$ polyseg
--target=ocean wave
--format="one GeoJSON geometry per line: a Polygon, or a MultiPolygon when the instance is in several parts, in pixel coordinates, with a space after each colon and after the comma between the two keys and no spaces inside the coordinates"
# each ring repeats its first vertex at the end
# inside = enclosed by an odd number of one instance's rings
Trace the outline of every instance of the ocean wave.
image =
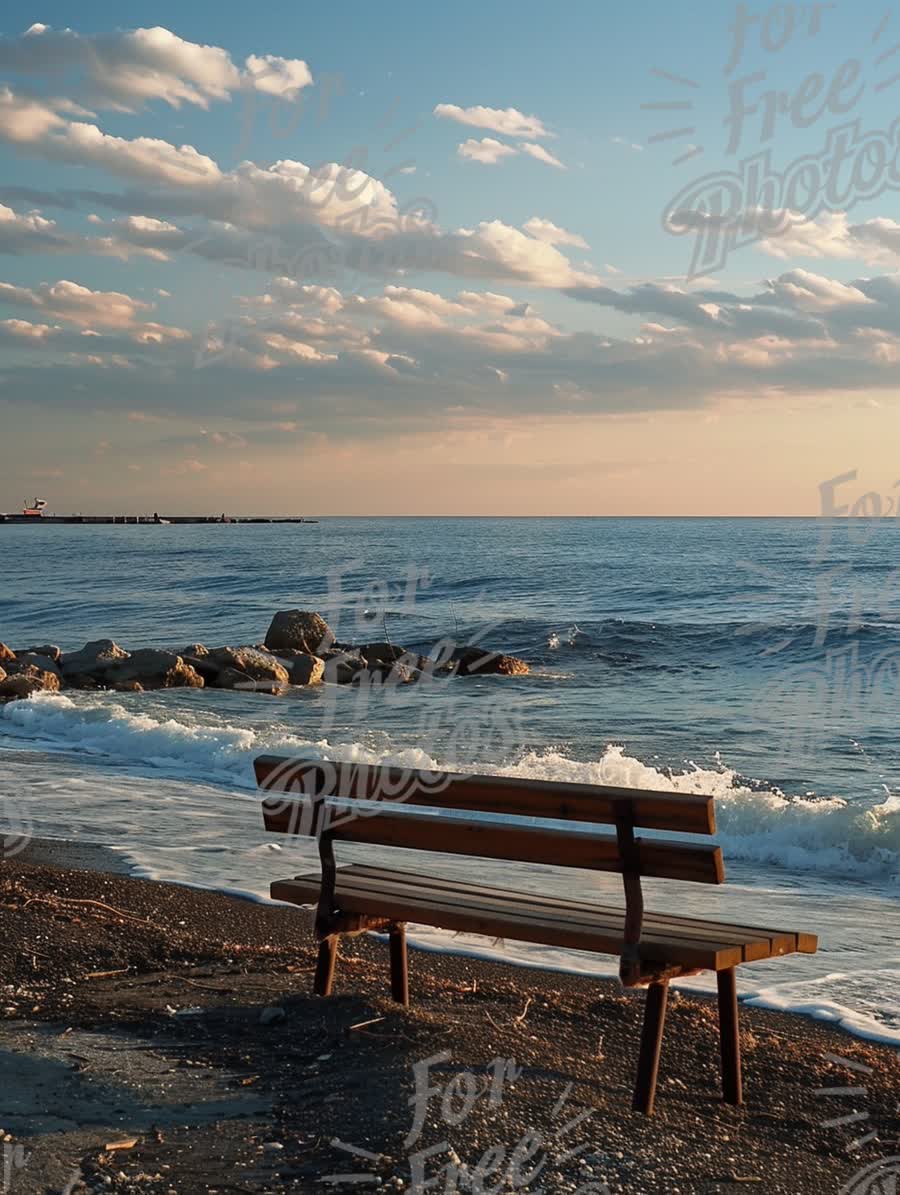
{"type": "MultiPolygon", "coordinates": [[[[879,803],[841,797],[792,796],[743,778],[727,767],[712,769],[687,764],[683,771],[662,770],[626,753],[622,746],[607,745],[594,760],[580,761],[553,750],[527,752],[514,760],[453,761],[453,769],[588,784],[608,784],[715,796],[720,841],[728,859],[829,876],[842,876],[875,881],[882,885],[900,885],[900,796],[888,796],[879,803]]],[[[0,731],[11,745],[105,757],[118,766],[159,770],[182,779],[253,790],[253,756],[268,751],[311,754],[325,758],[417,768],[441,768],[442,761],[417,748],[376,749],[357,742],[335,743],[286,733],[223,724],[194,724],[128,709],[118,700],[92,696],[78,698],[47,694],[0,706],[0,731]]]]}

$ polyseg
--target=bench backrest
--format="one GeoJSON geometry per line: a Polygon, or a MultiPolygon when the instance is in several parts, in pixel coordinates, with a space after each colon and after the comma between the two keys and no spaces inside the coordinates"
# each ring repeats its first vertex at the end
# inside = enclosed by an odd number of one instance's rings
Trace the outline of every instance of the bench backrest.
{"type": "Polygon", "coordinates": [[[722,850],[714,844],[635,837],[634,830],[655,830],[707,836],[715,833],[714,800],[708,796],[514,778],[457,774],[266,755],[256,758],[254,765],[258,785],[269,794],[263,801],[264,824],[269,831],[446,853],[710,883],[724,882],[722,850]],[[614,834],[540,824],[546,821],[615,826],[614,834]],[[499,816],[527,818],[531,824],[496,820],[499,816]]]}

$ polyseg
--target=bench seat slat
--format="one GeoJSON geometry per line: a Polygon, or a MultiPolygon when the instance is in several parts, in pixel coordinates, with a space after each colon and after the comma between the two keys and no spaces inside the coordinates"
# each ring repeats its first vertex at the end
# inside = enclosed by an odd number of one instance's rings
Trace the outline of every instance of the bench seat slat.
{"type": "MultiPolygon", "coordinates": [[[[590,870],[621,871],[621,859],[615,834],[556,830],[491,821],[477,822],[384,805],[364,816],[349,816],[328,826],[329,833],[339,841],[376,844],[459,855],[549,864],[590,870]]],[[[715,884],[725,882],[721,848],[711,844],[642,839],[638,848],[641,875],[715,884]]],[[[299,814],[309,802],[270,797],[263,801],[263,814],[267,830],[291,834],[310,823],[299,814]]]]}
{"type": "Polygon", "coordinates": [[[615,824],[618,808],[625,804],[637,828],[710,835],[716,833],[713,796],[637,789],[618,786],[592,785],[502,776],[472,776],[460,773],[420,771],[412,774],[407,770],[375,765],[328,763],[318,760],[265,755],[255,758],[254,767],[259,788],[272,792],[311,791],[321,795],[360,798],[379,793],[386,802],[396,793],[407,804],[500,815],[512,815],[599,824],[615,824]]]}
{"type": "MultiPolygon", "coordinates": [[[[795,952],[815,952],[815,936],[784,930],[710,921],[657,912],[646,912],[644,925],[660,928],[670,927],[676,932],[687,924],[691,935],[718,941],[725,935],[731,941],[744,947],[744,962],[795,952]],[[805,950],[802,940],[813,937],[813,951],[805,950]]],[[[591,902],[517,890],[500,889],[466,883],[465,891],[475,897],[482,895],[492,900],[573,914],[584,912],[593,915],[608,911],[621,920],[620,910],[614,906],[600,906],[591,902]]],[[[392,869],[365,865],[350,865],[339,874],[354,873],[344,882],[353,882],[363,877],[374,886],[385,883],[403,882],[405,874],[392,869]]],[[[430,874],[426,879],[427,888],[459,892],[460,881],[430,874]]],[[[421,882],[422,877],[410,876],[406,882],[414,886],[421,882]]]]}
{"type": "MultiPolygon", "coordinates": [[[[427,924],[457,932],[468,932],[494,938],[501,937],[599,953],[617,954],[621,946],[621,934],[607,927],[587,927],[568,921],[556,922],[507,911],[448,905],[430,899],[430,894],[419,894],[414,901],[402,895],[366,893],[360,910],[353,909],[352,891],[342,895],[348,912],[359,911],[373,917],[427,924]]],[[[674,950],[672,942],[641,938],[642,957],[665,963],[675,957],[685,966],[715,970],[737,965],[741,960],[741,949],[736,947],[718,950],[712,945],[684,946],[674,950]]],[[[299,904],[309,904],[316,899],[315,886],[301,880],[275,881],[271,887],[272,898],[299,904]]]]}
{"type": "MultiPolygon", "coordinates": [[[[451,929],[617,955],[621,948],[624,910],[544,897],[533,901],[529,894],[441,880],[434,884],[434,877],[353,866],[338,871],[337,897],[343,910],[423,923],[451,929]]],[[[640,944],[644,959],[717,970],[799,949],[796,935],[764,930],[756,937],[744,928],[661,915],[647,914],[640,944]]],[[[300,904],[314,903],[319,897],[319,876],[311,875],[272,884],[272,898],[300,904]]]]}

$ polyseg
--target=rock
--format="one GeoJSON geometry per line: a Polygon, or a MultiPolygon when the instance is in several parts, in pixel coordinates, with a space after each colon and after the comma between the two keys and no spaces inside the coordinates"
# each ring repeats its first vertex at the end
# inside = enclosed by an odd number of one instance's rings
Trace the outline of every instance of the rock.
{"type": "Polygon", "coordinates": [[[7,678],[7,674],[1,666],[0,669],[0,683],[7,678]]]}
{"type": "Polygon", "coordinates": [[[383,642],[363,645],[358,650],[370,666],[374,664],[391,664],[409,655],[405,648],[399,647],[389,643],[383,642]]]}
{"type": "Polygon", "coordinates": [[[86,680],[96,682],[103,679],[108,669],[120,661],[128,659],[130,654],[112,640],[103,639],[89,642],[79,652],[63,654],[60,663],[62,674],[68,683],[81,687],[86,680]]]}
{"type": "Polygon", "coordinates": [[[403,663],[399,661],[391,664],[369,664],[367,668],[355,676],[354,682],[360,684],[370,683],[383,685],[407,683],[413,680],[418,674],[403,663]]]}
{"type": "Polygon", "coordinates": [[[4,643],[0,642],[0,662],[11,661],[15,659],[15,653],[4,643]]]}
{"type": "Polygon", "coordinates": [[[267,695],[278,696],[285,694],[288,688],[289,682],[262,679],[256,680],[249,678],[245,672],[230,668],[226,668],[218,673],[213,687],[227,689],[246,690],[267,695]]]}
{"type": "Polygon", "coordinates": [[[529,673],[529,665],[524,661],[516,657],[490,651],[481,647],[468,646],[455,649],[451,659],[456,663],[459,676],[498,674],[507,675],[524,675],[529,673]]]}
{"type": "Polygon", "coordinates": [[[182,655],[184,662],[195,670],[203,679],[206,685],[213,685],[221,669],[215,663],[211,661],[208,652],[206,656],[200,656],[182,655]]]}
{"type": "Polygon", "coordinates": [[[180,653],[184,659],[188,657],[195,658],[203,658],[209,655],[209,650],[202,644],[197,643],[188,645],[180,653]]]}
{"type": "Polygon", "coordinates": [[[208,663],[217,667],[219,671],[217,677],[211,683],[218,687],[230,688],[243,687],[252,688],[256,682],[262,682],[264,686],[278,685],[283,686],[291,683],[288,668],[269,652],[245,646],[235,648],[227,647],[217,648],[210,652],[207,658],[208,663]]]}
{"type": "Polygon", "coordinates": [[[366,670],[366,662],[360,655],[344,651],[339,652],[326,652],[324,656],[324,671],[323,680],[328,683],[347,684],[352,683],[358,674],[366,670]]]}
{"type": "Polygon", "coordinates": [[[115,688],[137,682],[145,689],[155,689],[179,687],[204,687],[203,678],[176,653],[148,648],[136,651],[129,657],[106,670],[105,677],[106,683],[115,688]]]}
{"type": "Polygon", "coordinates": [[[113,687],[116,691],[123,692],[134,692],[141,693],[145,691],[143,685],[135,679],[130,681],[124,681],[115,683],[113,687]]]}
{"type": "Polygon", "coordinates": [[[21,672],[24,667],[35,667],[42,671],[49,671],[54,673],[58,678],[62,679],[62,671],[55,660],[32,650],[17,652],[15,662],[9,662],[8,672],[21,672]]]}
{"type": "Polygon", "coordinates": [[[290,684],[297,686],[318,684],[322,682],[325,668],[325,661],[319,657],[302,653],[299,653],[286,662],[289,672],[290,684]]]}
{"type": "Polygon", "coordinates": [[[52,673],[44,672],[35,668],[29,668],[29,670],[8,676],[0,682],[0,701],[7,701],[26,698],[35,693],[45,691],[49,692],[58,691],[59,687],[59,678],[52,673]]]}
{"type": "Polygon", "coordinates": [[[312,655],[320,655],[333,644],[335,637],[326,620],[319,613],[297,610],[280,611],[275,614],[265,637],[265,646],[270,650],[289,648],[299,649],[312,655]]]}
{"type": "Polygon", "coordinates": [[[62,654],[60,647],[54,644],[46,644],[28,647],[16,655],[32,653],[45,657],[58,664],[62,654]]]}

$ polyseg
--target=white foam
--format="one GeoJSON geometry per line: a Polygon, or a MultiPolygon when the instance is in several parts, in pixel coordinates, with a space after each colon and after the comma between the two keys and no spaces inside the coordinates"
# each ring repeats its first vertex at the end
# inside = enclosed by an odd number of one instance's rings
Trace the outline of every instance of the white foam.
{"type": "Polygon", "coordinates": [[[740,782],[735,771],[724,767],[718,770],[695,767],[672,776],[625,754],[623,746],[607,746],[597,761],[580,762],[551,751],[527,754],[514,765],[495,769],[509,775],[591,784],[608,784],[715,796],[718,836],[727,857],[826,875],[863,877],[885,886],[900,886],[900,797],[893,795],[874,805],[839,797],[813,798],[786,795],[776,789],[757,789],[740,782]]]}
{"type": "Polygon", "coordinates": [[[360,762],[376,763],[387,762],[408,768],[435,768],[435,760],[417,748],[391,752],[376,752],[358,743],[345,744],[333,749],[326,738],[315,740],[284,733],[267,734],[250,728],[228,725],[189,725],[174,719],[162,720],[151,715],[131,712],[116,700],[97,697],[75,699],[61,694],[38,694],[30,698],[0,706],[0,729],[45,751],[66,750],[107,757],[117,762],[151,768],[186,779],[221,782],[244,788],[256,789],[252,765],[254,756],[267,751],[283,751],[360,762]]]}
{"type": "MultiPolygon", "coordinates": [[[[787,795],[775,789],[752,788],[741,782],[733,770],[692,767],[679,774],[667,774],[627,754],[621,746],[609,745],[592,761],[576,761],[555,751],[529,752],[514,762],[482,760],[452,761],[453,769],[590,784],[605,784],[715,795],[719,836],[728,858],[825,876],[850,876],[877,883],[881,888],[900,889],[900,796],[890,796],[876,804],[836,796],[821,799],[787,795]]],[[[43,694],[0,707],[0,729],[45,750],[69,750],[105,756],[120,763],[155,769],[183,778],[253,789],[252,757],[264,751],[302,752],[324,758],[428,769],[449,766],[421,749],[377,750],[356,742],[333,744],[326,740],[228,725],[193,725],[128,710],[117,700],[100,696],[43,694]]]]}

